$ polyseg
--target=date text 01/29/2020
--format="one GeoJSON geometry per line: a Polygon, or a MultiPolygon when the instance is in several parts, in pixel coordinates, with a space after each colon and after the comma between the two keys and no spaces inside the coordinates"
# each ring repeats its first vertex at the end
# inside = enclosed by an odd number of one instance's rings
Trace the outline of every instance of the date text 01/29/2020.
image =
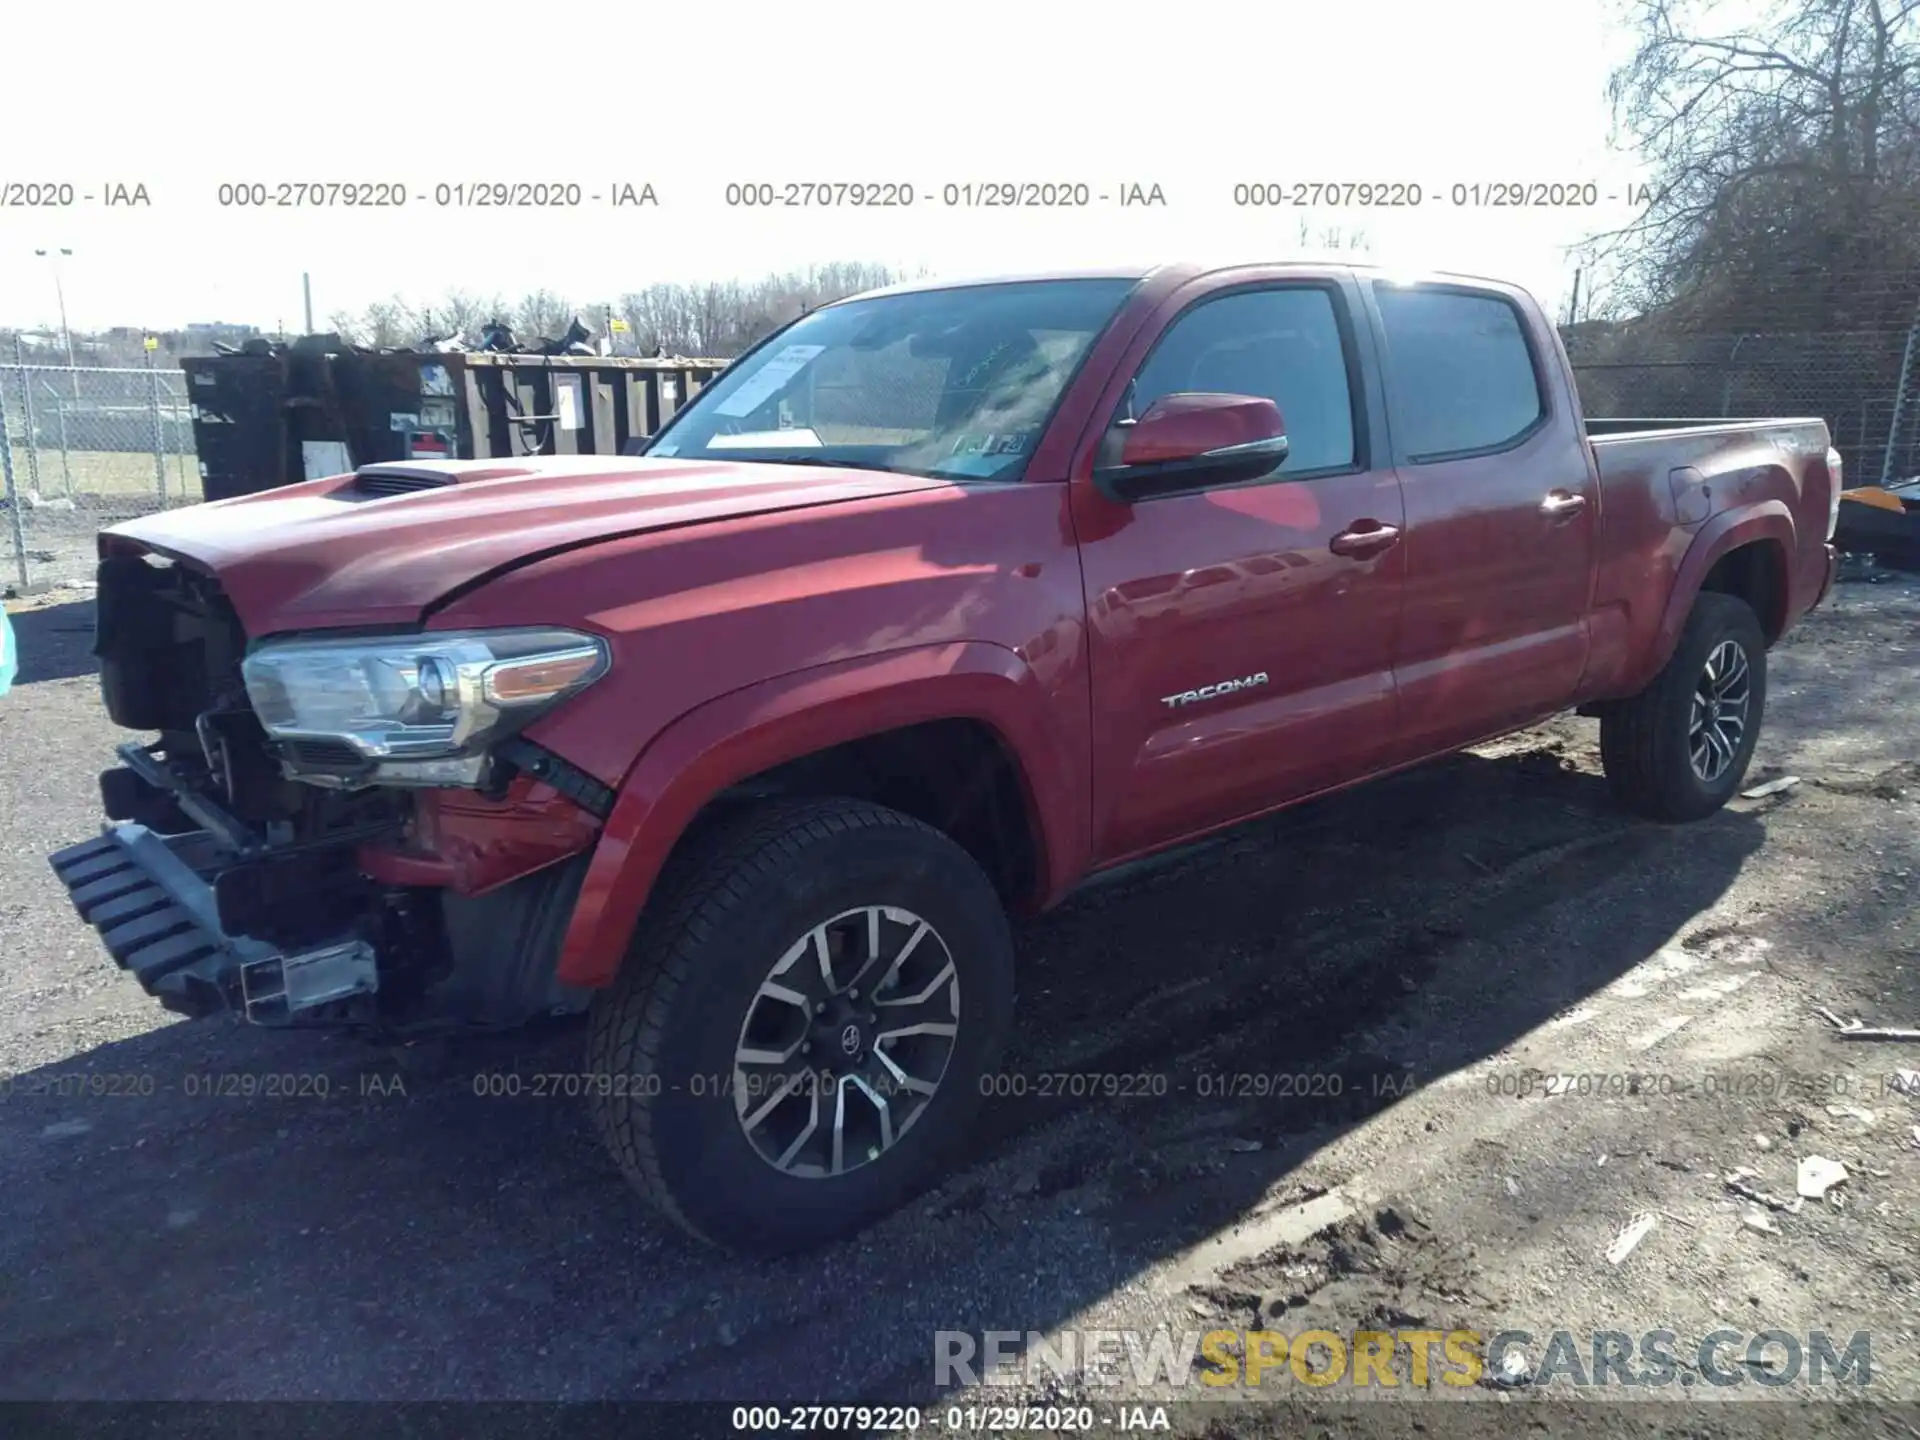
{"type": "Polygon", "coordinates": [[[846,208],[901,209],[917,206],[952,209],[1054,209],[1102,206],[1166,208],[1169,202],[1165,189],[1154,181],[1093,182],[1074,178],[1043,181],[1003,180],[973,180],[927,185],[905,180],[727,181],[720,198],[728,208],[846,208]]]}
{"type": "Polygon", "coordinates": [[[228,210],[337,209],[392,210],[414,204],[437,208],[572,209],[594,206],[614,208],[656,208],[662,202],[651,182],[620,179],[585,184],[569,180],[467,180],[415,186],[397,179],[349,181],[262,181],[221,183],[215,191],[215,203],[228,210]]]}
{"type": "Polygon", "coordinates": [[[1165,1405],[1121,1405],[1108,1412],[1090,1405],[955,1405],[929,1412],[910,1406],[737,1406],[732,1410],[731,1425],[736,1432],[847,1433],[855,1434],[912,1433],[924,1429],[966,1433],[1091,1433],[1096,1430],[1167,1431],[1171,1428],[1165,1405]]]}
{"type": "Polygon", "coordinates": [[[1653,188],[1642,183],[1605,191],[1593,180],[1537,181],[1473,181],[1431,186],[1404,180],[1321,180],[1296,181],[1266,180],[1237,182],[1231,189],[1231,204],[1241,208],[1399,209],[1429,206],[1468,209],[1553,209],[1594,208],[1604,203],[1644,209],[1657,197],[1653,188]]]}
{"type": "Polygon", "coordinates": [[[1835,1072],[1806,1072],[1764,1069],[1709,1071],[1691,1077],[1662,1072],[1551,1072],[1534,1069],[1490,1071],[1483,1080],[1488,1094],[1500,1098],[1578,1098],[1621,1099],[1690,1096],[1707,1099],[1777,1098],[1797,1093],[1838,1098],[1884,1098],[1902,1089],[1897,1077],[1835,1072]]]}

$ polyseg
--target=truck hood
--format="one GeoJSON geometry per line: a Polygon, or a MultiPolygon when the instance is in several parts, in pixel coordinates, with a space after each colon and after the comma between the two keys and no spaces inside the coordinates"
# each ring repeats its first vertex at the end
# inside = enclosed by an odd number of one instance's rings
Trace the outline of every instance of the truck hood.
{"type": "Polygon", "coordinates": [[[101,534],[103,551],[121,537],[216,575],[246,629],[253,636],[292,630],[415,623],[447,593],[559,551],[639,533],[952,485],[949,481],[877,471],[746,462],[685,461],[604,456],[516,461],[420,461],[363,467],[361,472],[155,514],[113,526],[101,534]]]}

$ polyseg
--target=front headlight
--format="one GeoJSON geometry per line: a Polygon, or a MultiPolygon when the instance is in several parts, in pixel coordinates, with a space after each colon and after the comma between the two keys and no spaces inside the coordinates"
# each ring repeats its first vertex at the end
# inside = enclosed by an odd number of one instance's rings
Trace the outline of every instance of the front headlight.
{"type": "Polygon", "coordinates": [[[340,764],[303,766],[298,758],[319,748],[350,751],[348,768],[378,770],[373,779],[416,784],[464,784],[478,780],[484,750],[607,673],[610,660],[607,645],[599,637],[556,628],[265,642],[244,659],[241,674],[263,729],[291,756],[290,769],[339,770],[340,764]]]}

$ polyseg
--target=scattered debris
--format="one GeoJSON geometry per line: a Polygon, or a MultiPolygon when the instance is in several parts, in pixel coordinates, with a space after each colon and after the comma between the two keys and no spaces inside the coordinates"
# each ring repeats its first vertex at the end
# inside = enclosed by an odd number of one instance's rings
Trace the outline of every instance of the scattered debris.
{"type": "Polygon", "coordinates": [[[1498,1374],[1490,1378],[1495,1385],[1506,1388],[1519,1388],[1529,1383],[1531,1379],[1530,1367],[1524,1355],[1515,1350],[1509,1349],[1503,1355],[1498,1374]]]}
{"type": "Polygon", "coordinates": [[[1504,1179],[1505,1187],[1510,1196],[1517,1198],[1521,1195],[1521,1189],[1517,1181],[1513,1177],[1509,1176],[1504,1179]]]}
{"type": "Polygon", "coordinates": [[[1770,1234],[1781,1234],[1780,1228],[1771,1218],[1765,1210],[1757,1208],[1749,1211],[1743,1218],[1742,1223],[1748,1229],[1770,1234]]]}
{"type": "Polygon", "coordinates": [[[43,1138],[53,1139],[60,1138],[70,1138],[88,1133],[92,1127],[89,1121],[81,1120],[71,1120],[52,1123],[44,1127],[41,1133],[43,1138]]]}
{"type": "Polygon", "coordinates": [[[1837,1119],[1851,1119],[1870,1127],[1875,1123],[1876,1116],[1875,1112],[1855,1106],[1839,1104],[1830,1104],[1825,1107],[1827,1113],[1837,1119]]]}
{"type": "Polygon", "coordinates": [[[1603,1167],[1608,1163],[1609,1155],[1605,1152],[1601,1152],[1595,1161],[1596,1168],[1603,1167]]]}
{"type": "Polygon", "coordinates": [[[1260,1151],[1263,1147],[1261,1142],[1257,1140],[1241,1138],[1231,1138],[1225,1142],[1225,1148],[1231,1151],[1239,1153],[1251,1153],[1260,1151]]]}
{"type": "Polygon", "coordinates": [[[1797,1193],[1804,1199],[1823,1199],[1829,1190],[1847,1182],[1848,1172],[1842,1163],[1820,1156],[1807,1156],[1800,1159],[1797,1177],[1797,1193]]]}
{"type": "Polygon", "coordinates": [[[1920,1070],[1902,1069],[1895,1071],[1890,1080],[1891,1088],[1898,1092],[1920,1096],[1920,1070]]]}
{"type": "Polygon", "coordinates": [[[1765,1134],[1755,1134],[1754,1143],[1757,1148],[1763,1151],[1770,1151],[1774,1143],[1771,1137],[1765,1134]]]}
{"type": "Polygon", "coordinates": [[[1751,1182],[1758,1178],[1758,1172],[1744,1167],[1730,1172],[1721,1178],[1723,1185],[1734,1194],[1769,1209],[1785,1213],[1796,1213],[1800,1207],[1800,1201],[1788,1201],[1756,1187],[1751,1182]]]}
{"type": "Polygon", "coordinates": [[[1617,1266],[1624,1261],[1657,1224],[1657,1217],[1649,1213],[1639,1215],[1624,1228],[1605,1252],[1605,1257],[1610,1264],[1617,1266]]]}
{"type": "Polygon", "coordinates": [[[1801,783],[1801,776],[1789,775],[1765,783],[1742,792],[1742,797],[1748,799],[1759,799],[1783,792],[1801,783]]]}
{"type": "Polygon", "coordinates": [[[1889,1041],[1920,1041],[1920,1028],[1902,1027],[1869,1027],[1859,1020],[1843,1021],[1830,1010],[1822,1007],[1816,1012],[1834,1027],[1840,1038],[1856,1040],[1889,1041]]]}
{"type": "Polygon", "coordinates": [[[1694,1017],[1687,1015],[1668,1016],[1644,1033],[1628,1041],[1629,1050],[1639,1053],[1650,1049],[1669,1038],[1690,1023],[1694,1017]]]}
{"type": "Polygon", "coordinates": [[[1463,852],[1462,856],[1467,862],[1485,874],[1491,875],[1495,873],[1494,869],[1470,854],[1463,852]]]}

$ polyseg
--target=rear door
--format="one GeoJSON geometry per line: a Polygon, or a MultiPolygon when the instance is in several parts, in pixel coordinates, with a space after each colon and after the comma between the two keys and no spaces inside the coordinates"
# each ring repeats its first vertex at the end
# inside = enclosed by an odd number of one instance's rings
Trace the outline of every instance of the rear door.
{"type": "Polygon", "coordinates": [[[1393,451],[1406,506],[1405,591],[1393,667],[1403,715],[1398,758],[1410,759],[1457,746],[1552,713],[1572,701],[1587,661],[1598,498],[1587,449],[1552,339],[1511,291],[1454,284],[1401,284],[1368,280],[1380,341],[1393,451]]]}
{"type": "MultiPolygon", "coordinates": [[[[1263,480],[1123,505],[1106,499],[1091,485],[1083,454],[1072,497],[1091,629],[1096,859],[1109,862],[1254,813],[1371,770],[1388,750],[1393,732],[1392,636],[1401,583],[1399,484],[1375,445],[1377,395],[1362,359],[1365,327],[1353,282],[1330,277],[1186,289],[1170,299],[1168,318],[1144,334],[1120,371],[1133,379],[1131,414],[1142,414],[1159,396],[1189,390],[1271,397],[1280,408],[1292,446],[1287,462],[1263,480]]],[[[1123,412],[1109,404],[1103,425],[1123,412]]]]}

